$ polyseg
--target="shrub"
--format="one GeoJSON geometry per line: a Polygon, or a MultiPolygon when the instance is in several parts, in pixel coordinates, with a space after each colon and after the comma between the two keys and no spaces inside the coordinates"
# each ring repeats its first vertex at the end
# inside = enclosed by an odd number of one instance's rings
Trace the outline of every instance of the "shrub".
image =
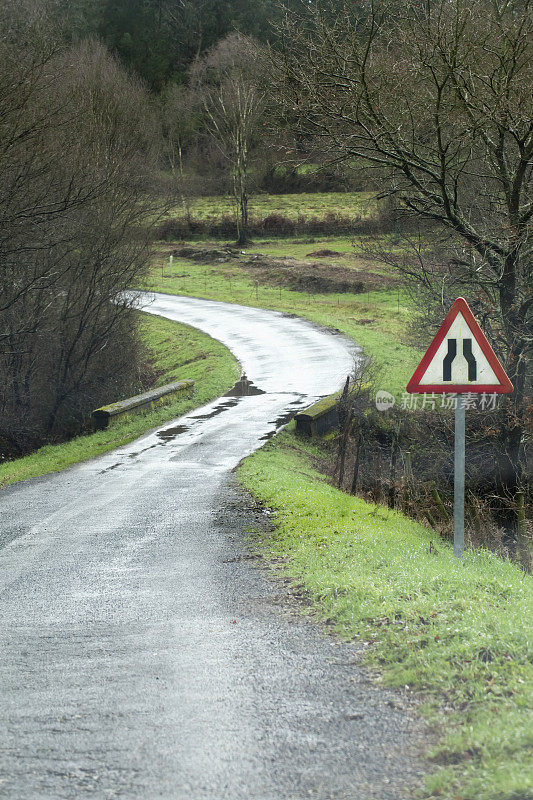
{"type": "MultiPolygon", "coordinates": [[[[248,228],[250,236],[277,236],[282,237],[299,236],[310,237],[314,236],[357,235],[369,235],[387,232],[394,229],[396,223],[393,215],[388,213],[380,214],[379,212],[373,217],[352,216],[329,212],[323,217],[305,218],[301,216],[296,220],[280,213],[272,213],[262,218],[250,217],[248,228]]],[[[236,221],[231,215],[225,214],[215,220],[206,220],[190,217],[178,217],[166,220],[157,227],[155,233],[157,238],[168,241],[211,237],[231,240],[236,238],[236,221]]]]}

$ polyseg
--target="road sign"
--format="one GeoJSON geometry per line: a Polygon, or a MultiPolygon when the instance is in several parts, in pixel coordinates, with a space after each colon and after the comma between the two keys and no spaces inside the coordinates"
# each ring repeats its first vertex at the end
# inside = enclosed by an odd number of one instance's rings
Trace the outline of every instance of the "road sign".
{"type": "Polygon", "coordinates": [[[464,496],[465,474],[465,404],[462,394],[471,393],[508,393],[513,390],[513,386],[468,306],[465,299],[457,298],[406,388],[409,393],[456,393],[455,415],[454,488],[454,554],[461,558],[464,548],[464,496]]]}
{"type": "Polygon", "coordinates": [[[462,298],[457,298],[406,388],[409,393],[509,393],[514,388],[472,313],[466,301],[462,298]]]}

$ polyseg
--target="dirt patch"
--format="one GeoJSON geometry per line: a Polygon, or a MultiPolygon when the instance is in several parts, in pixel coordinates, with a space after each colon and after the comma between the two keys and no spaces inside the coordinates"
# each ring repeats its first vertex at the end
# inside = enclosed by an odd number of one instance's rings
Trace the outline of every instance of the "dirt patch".
{"type": "Polygon", "coordinates": [[[230,263],[244,271],[260,284],[289,288],[293,290],[314,293],[361,293],[389,287],[398,284],[394,278],[373,273],[371,263],[363,261],[360,257],[355,258],[352,254],[341,254],[331,250],[317,251],[315,255],[322,258],[340,255],[354,262],[354,266],[341,266],[324,261],[315,263],[287,256],[274,257],[259,253],[250,256],[234,246],[218,247],[210,246],[183,246],[170,250],[169,254],[198,263],[215,266],[230,263]]]}
{"type": "Polygon", "coordinates": [[[318,250],[307,254],[305,258],[312,258],[310,257],[320,258],[344,256],[347,255],[337,251],[327,249],[318,250]]]}
{"type": "Polygon", "coordinates": [[[199,263],[207,264],[214,263],[222,263],[239,257],[239,252],[230,247],[218,248],[201,248],[189,246],[185,246],[172,250],[172,256],[183,258],[199,263]]]}
{"type": "Polygon", "coordinates": [[[258,254],[241,262],[243,267],[254,276],[254,279],[272,285],[287,287],[297,291],[305,291],[313,293],[360,293],[379,289],[394,285],[396,281],[391,278],[373,273],[369,263],[368,268],[353,268],[325,263],[313,263],[288,257],[272,258],[268,256],[258,254]]]}

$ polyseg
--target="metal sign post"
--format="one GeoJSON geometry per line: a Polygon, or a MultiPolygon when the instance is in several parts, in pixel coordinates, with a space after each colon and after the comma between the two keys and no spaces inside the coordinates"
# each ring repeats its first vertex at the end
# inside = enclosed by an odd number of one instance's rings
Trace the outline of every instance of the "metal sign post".
{"type": "Polygon", "coordinates": [[[464,550],[465,442],[465,430],[466,392],[469,396],[511,393],[513,386],[468,306],[465,299],[457,298],[407,386],[407,392],[418,393],[451,393],[456,395],[455,414],[454,487],[454,555],[460,559],[464,550]]]}
{"type": "Polygon", "coordinates": [[[464,505],[465,483],[465,420],[466,412],[463,396],[459,394],[456,399],[455,414],[454,468],[454,555],[459,558],[462,556],[464,549],[464,505]]]}

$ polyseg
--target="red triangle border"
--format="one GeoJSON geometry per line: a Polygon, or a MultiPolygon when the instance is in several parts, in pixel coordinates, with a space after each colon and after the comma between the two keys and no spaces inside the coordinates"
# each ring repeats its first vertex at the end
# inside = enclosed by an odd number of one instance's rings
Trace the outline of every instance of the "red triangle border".
{"type": "Polygon", "coordinates": [[[460,297],[456,299],[416,370],[406,387],[408,393],[492,393],[505,394],[513,391],[513,386],[464,298],[460,297]],[[496,384],[438,384],[421,386],[419,382],[422,378],[428,366],[455,319],[459,313],[462,313],[472,333],[500,382],[496,384]]]}

